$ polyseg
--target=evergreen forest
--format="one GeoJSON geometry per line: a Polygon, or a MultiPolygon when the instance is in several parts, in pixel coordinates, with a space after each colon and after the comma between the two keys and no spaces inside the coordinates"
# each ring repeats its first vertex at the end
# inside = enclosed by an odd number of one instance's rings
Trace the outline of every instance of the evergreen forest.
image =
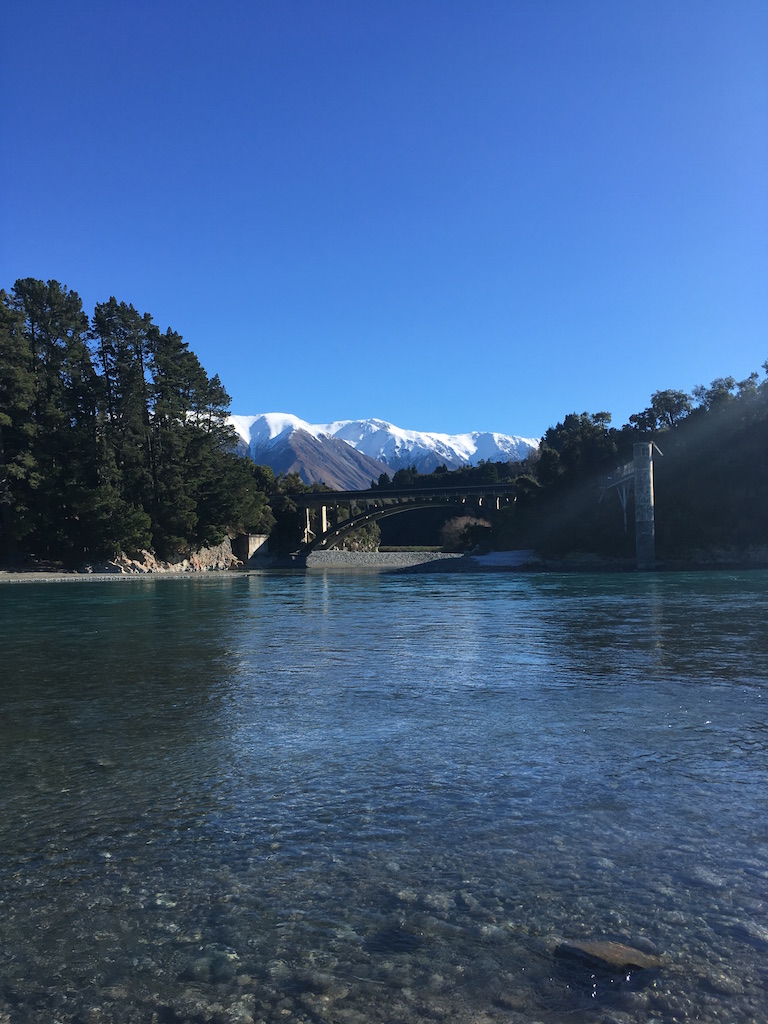
{"type": "MultiPolygon", "coordinates": [[[[168,560],[242,532],[269,534],[273,551],[284,552],[298,548],[303,522],[290,494],[311,489],[295,473],[282,478],[236,453],[237,437],[227,422],[231,401],[218,375],[209,376],[181,336],[170,328],[161,331],[150,315],[112,297],[87,315],[78,294],[57,282],[25,278],[0,295],[0,565],[34,561],[76,566],[124,551],[150,550],[168,560]]],[[[492,463],[419,475],[413,467],[371,482],[375,488],[516,482],[515,502],[488,520],[472,517],[444,532],[452,548],[532,548],[550,557],[585,551],[603,557],[631,558],[634,548],[632,500],[624,512],[607,480],[619,464],[631,460],[634,442],[654,443],[657,556],[662,559],[725,558],[768,561],[768,365],[741,381],[727,375],[687,392],[662,389],[621,428],[612,427],[610,413],[571,413],[547,431],[535,455],[522,463],[492,463]]],[[[387,544],[425,543],[445,527],[448,514],[434,510],[417,519],[404,515],[387,520],[387,544]]],[[[379,544],[378,526],[352,542],[364,547],[379,544]]]]}
{"type": "Polygon", "coordinates": [[[17,281],[10,293],[0,292],[0,559],[12,564],[31,557],[74,565],[125,550],[154,549],[162,559],[223,540],[227,530],[269,533],[274,521],[266,496],[275,486],[274,474],[235,454],[235,434],[226,424],[230,400],[218,376],[209,377],[182,337],[170,328],[162,332],[149,315],[113,298],[96,306],[90,320],[77,293],[57,283],[28,278],[17,281]]]}

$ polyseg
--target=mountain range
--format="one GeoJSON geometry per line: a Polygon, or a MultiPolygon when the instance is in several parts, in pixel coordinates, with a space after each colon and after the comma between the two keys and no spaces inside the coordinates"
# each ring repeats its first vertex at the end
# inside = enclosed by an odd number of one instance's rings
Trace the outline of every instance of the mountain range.
{"type": "Polygon", "coordinates": [[[383,473],[392,477],[398,469],[414,466],[420,473],[430,473],[444,463],[449,470],[484,461],[521,461],[538,448],[538,439],[496,433],[475,431],[456,435],[402,429],[381,419],[343,420],[324,425],[310,424],[291,414],[267,413],[252,416],[232,415],[228,420],[239,436],[238,451],[248,455],[258,464],[270,466],[276,474],[297,472],[306,483],[322,482],[335,489],[365,489],[383,473]]]}

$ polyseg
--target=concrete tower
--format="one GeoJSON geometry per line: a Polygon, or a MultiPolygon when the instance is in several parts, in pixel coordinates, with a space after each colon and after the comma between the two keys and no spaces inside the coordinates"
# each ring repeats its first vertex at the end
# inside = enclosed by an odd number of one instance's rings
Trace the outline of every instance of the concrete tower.
{"type": "Polygon", "coordinates": [[[653,465],[653,443],[634,443],[634,489],[637,563],[639,569],[652,569],[655,563],[655,531],[653,465]]]}

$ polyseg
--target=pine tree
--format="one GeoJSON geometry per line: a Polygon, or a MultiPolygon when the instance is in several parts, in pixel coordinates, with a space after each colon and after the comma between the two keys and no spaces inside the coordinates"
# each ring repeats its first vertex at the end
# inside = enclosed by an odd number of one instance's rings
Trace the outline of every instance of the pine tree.
{"type": "Polygon", "coordinates": [[[46,282],[29,278],[16,281],[10,300],[11,307],[18,317],[31,354],[33,393],[30,409],[28,454],[33,459],[38,479],[33,502],[29,504],[30,526],[29,537],[39,553],[47,557],[74,556],[81,552],[89,531],[87,491],[94,479],[93,462],[96,433],[96,406],[95,377],[88,347],[88,324],[79,296],[53,280],[46,282]]]}
{"type": "Polygon", "coordinates": [[[119,303],[112,296],[109,301],[95,307],[92,330],[101,377],[103,397],[103,431],[106,442],[112,449],[119,475],[119,490],[122,497],[138,503],[148,502],[151,498],[150,374],[152,324],[150,314],[139,314],[133,306],[119,303]]]}
{"type": "Polygon", "coordinates": [[[15,564],[19,557],[18,543],[32,528],[32,513],[33,493],[40,480],[30,441],[34,430],[32,412],[35,387],[31,347],[23,328],[23,317],[20,311],[13,308],[8,294],[3,289],[0,293],[0,556],[15,564]]]}

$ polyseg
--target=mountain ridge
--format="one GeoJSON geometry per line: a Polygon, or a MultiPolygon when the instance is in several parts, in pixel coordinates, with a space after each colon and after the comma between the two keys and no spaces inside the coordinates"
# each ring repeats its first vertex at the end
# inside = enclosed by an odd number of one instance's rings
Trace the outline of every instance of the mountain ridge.
{"type": "Polygon", "coordinates": [[[476,431],[453,435],[404,429],[379,418],[334,421],[328,424],[311,424],[290,413],[263,413],[250,416],[231,415],[228,420],[238,434],[240,453],[249,455],[256,463],[270,466],[277,473],[297,472],[306,483],[321,482],[338,489],[363,489],[384,472],[391,476],[399,469],[414,466],[419,472],[428,473],[444,463],[449,470],[484,461],[520,461],[538,448],[538,439],[500,433],[476,431]]]}

